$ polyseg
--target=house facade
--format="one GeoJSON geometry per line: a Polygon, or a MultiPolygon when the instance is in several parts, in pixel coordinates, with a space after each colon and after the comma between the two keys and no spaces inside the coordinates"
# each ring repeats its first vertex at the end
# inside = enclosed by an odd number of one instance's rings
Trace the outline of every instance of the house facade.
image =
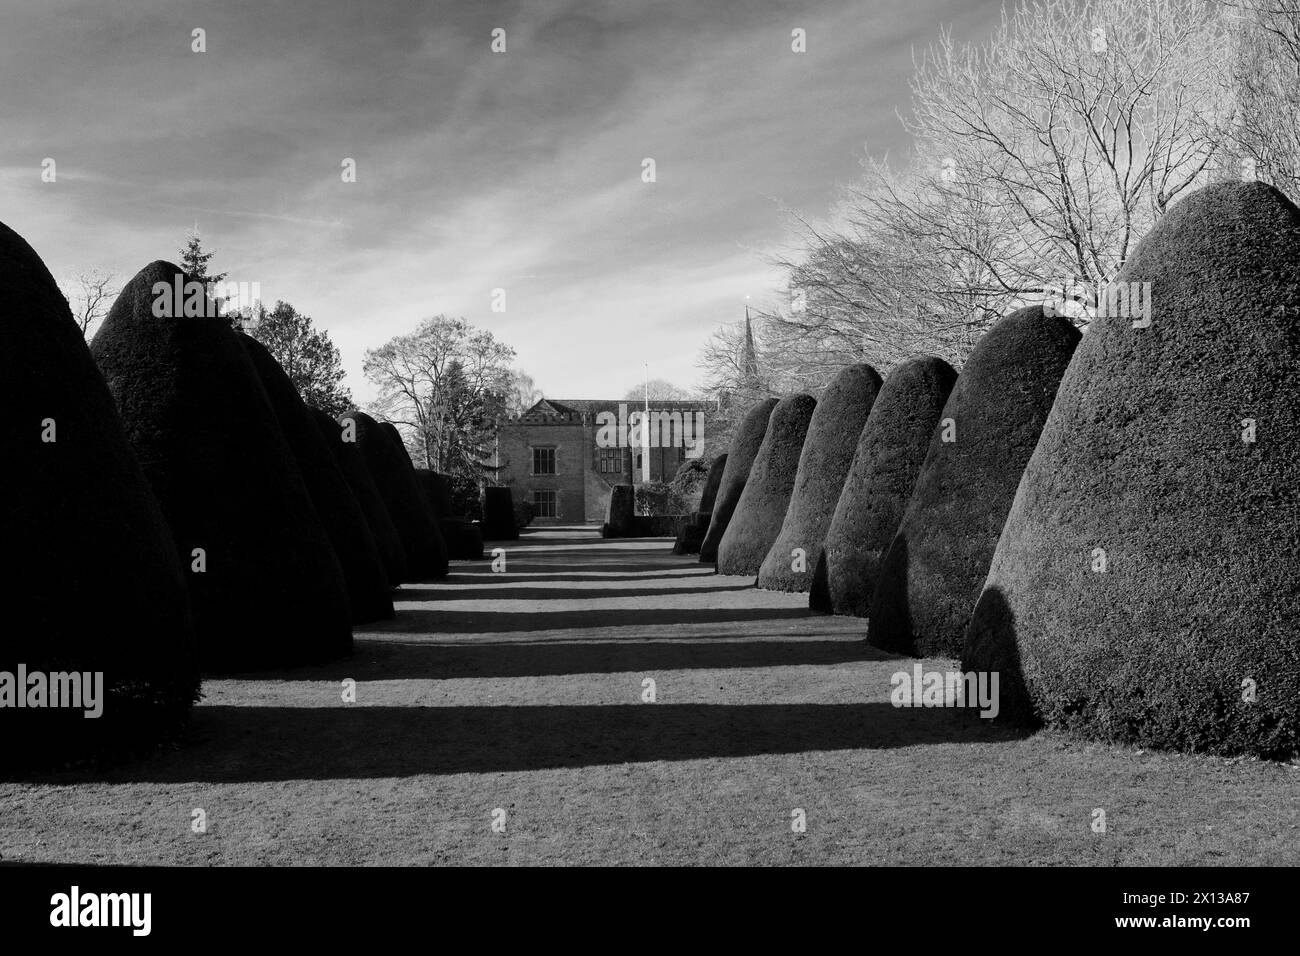
{"type": "Polygon", "coordinates": [[[498,480],[511,488],[515,499],[533,503],[536,524],[587,524],[603,522],[612,486],[619,484],[638,484],[650,482],[670,481],[685,460],[706,454],[709,417],[715,406],[709,401],[650,401],[648,419],[644,403],[625,400],[560,400],[543,398],[524,414],[503,424],[498,433],[495,458],[498,480]]]}

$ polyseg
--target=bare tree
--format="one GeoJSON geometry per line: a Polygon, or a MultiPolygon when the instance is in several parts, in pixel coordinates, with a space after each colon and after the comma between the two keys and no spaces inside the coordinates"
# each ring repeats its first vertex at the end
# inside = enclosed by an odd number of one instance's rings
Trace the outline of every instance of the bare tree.
{"type": "Polygon", "coordinates": [[[119,292],[117,276],[113,272],[96,267],[78,272],[72,276],[70,284],[72,288],[71,294],[65,293],[71,311],[83,336],[89,338],[95,327],[106,316],[119,292]]]}
{"type": "Polygon", "coordinates": [[[1300,4],[1294,0],[1229,0],[1224,5],[1234,26],[1233,83],[1237,104],[1232,133],[1241,175],[1270,182],[1294,198],[1300,196],[1300,4]]]}
{"type": "Polygon", "coordinates": [[[673,401],[692,400],[700,397],[695,393],[678,386],[664,379],[653,379],[646,383],[642,383],[629,389],[623,398],[628,401],[643,401],[646,397],[648,384],[649,397],[651,401],[673,401]]]}
{"type": "Polygon", "coordinates": [[[496,341],[490,332],[476,328],[464,320],[439,315],[423,321],[413,333],[397,337],[364,355],[363,372],[380,390],[373,408],[414,434],[417,455],[429,469],[445,471],[467,464],[478,454],[487,432],[493,428],[495,419],[506,414],[514,349],[496,341]]]}
{"type": "Polygon", "coordinates": [[[542,390],[538,388],[533,378],[521,369],[511,369],[509,381],[508,396],[508,413],[513,416],[519,416],[526,412],[544,396],[542,390]]]}
{"type": "Polygon", "coordinates": [[[761,311],[755,317],[753,328],[754,351],[753,360],[756,369],[751,369],[747,360],[745,323],[741,321],[719,326],[704,343],[695,363],[704,376],[699,391],[705,397],[715,401],[724,408],[730,405],[745,407],[757,399],[781,392],[787,384],[792,384],[783,373],[780,357],[768,347],[769,323],[761,311]]]}
{"type": "Polygon", "coordinates": [[[806,253],[786,259],[792,299],[766,316],[784,355],[805,355],[810,375],[826,360],[873,362],[882,372],[913,353],[932,352],[959,364],[987,325],[1015,307],[1047,297],[1046,288],[1099,289],[1112,280],[1138,240],[1178,196],[1205,181],[1225,142],[1233,114],[1229,80],[1230,19],[1222,9],[1198,0],[1028,0],[1007,13],[987,45],[958,44],[947,31],[916,61],[911,112],[902,121],[914,140],[913,159],[901,169],[868,157],[860,180],[848,187],[826,227],[798,219],[806,253]]]}

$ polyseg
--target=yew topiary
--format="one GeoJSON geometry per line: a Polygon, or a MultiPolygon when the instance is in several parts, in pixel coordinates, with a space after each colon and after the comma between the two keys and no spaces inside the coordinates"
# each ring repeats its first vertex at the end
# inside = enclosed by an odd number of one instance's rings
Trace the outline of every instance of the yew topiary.
{"type": "Polygon", "coordinates": [[[827,386],[814,411],[800,457],[794,488],[779,534],[760,567],[757,584],[764,589],[800,592],[810,590],[814,572],[820,559],[826,535],[857,447],[859,438],[881,385],[879,374],[868,364],[856,364],[844,368],[827,386]]]}
{"type": "Polygon", "coordinates": [[[766,432],[731,520],[719,546],[717,573],[733,575],[755,575],[779,533],[793,490],[804,441],[817,403],[810,395],[798,394],[783,399],[774,407],[766,432]]]}
{"type": "Polygon", "coordinates": [[[1081,333],[1066,319],[1035,306],[1018,311],[1000,320],[982,336],[969,356],[946,403],[898,531],[881,566],[869,614],[868,641],[890,652],[939,657],[956,657],[1018,485],[1081,333]]]}
{"type": "Polygon", "coordinates": [[[220,317],[160,317],[155,314],[155,289],[170,289],[177,279],[191,281],[176,266],[159,260],[145,267],[123,288],[90,347],[116,401],[129,440],[159,502],[185,566],[203,668],[215,671],[251,670],[324,661],[350,652],[352,641],[346,583],[337,556],[312,503],[301,474],[252,363],[227,320],[220,317]]]}
{"type": "Polygon", "coordinates": [[[779,400],[771,398],[759,402],[747,412],[734,434],[712,510],[708,530],[700,547],[700,562],[713,564],[717,559],[717,551],[739,501],[756,456],[762,444],[772,412],[779,400]]]}
{"type": "Polygon", "coordinates": [[[1300,210],[1274,188],[1258,183],[1208,186],[1176,204],[1139,244],[1116,280],[1126,288],[1150,291],[1094,320],[1068,371],[1008,515],[962,654],[966,667],[1001,670],[1002,715],[1026,723],[1044,722],[1091,738],[1190,751],[1284,757],[1300,752],[1300,352],[1300,210]]]}
{"type": "Polygon", "coordinates": [[[810,606],[817,611],[866,617],[875,588],[879,566],[888,551],[914,489],[917,476],[957,374],[947,362],[932,356],[922,356],[900,364],[886,379],[861,432],[850,469],[834,511],[810,596],[810,606]]]}

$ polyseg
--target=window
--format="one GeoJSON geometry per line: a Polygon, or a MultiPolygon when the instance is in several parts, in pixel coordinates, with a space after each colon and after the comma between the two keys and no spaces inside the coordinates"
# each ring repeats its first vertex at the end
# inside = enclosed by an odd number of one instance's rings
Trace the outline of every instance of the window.
{"type": "Polygon", "coordinates": [[[624,449],[615,447],[616,448],[599,448],[599,473],[604,474],[619,474],[623,472],[624,449]]]}
{"type": "Polygon", "coordinates": [[[556,492],[552,490],[534,490],[533,495],[534,516],[541,518],[553,518],[558,517],[557,498],[556,492]]]}
{"type": "Polygon", "coordinates": [[[548,448],[532,448],[533,457],[532,474],[537,475],[556,475],[555,447],[548,448]]]}

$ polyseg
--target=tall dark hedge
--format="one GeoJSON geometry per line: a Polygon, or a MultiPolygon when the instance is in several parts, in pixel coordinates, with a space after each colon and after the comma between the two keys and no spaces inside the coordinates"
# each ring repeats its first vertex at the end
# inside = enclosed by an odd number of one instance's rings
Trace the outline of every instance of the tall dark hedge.
{"type": "Polygon", "coordinates": [[[618,484],[611,487],[607,504],[605,521],[602,528],[602,536],[607,538],[628,537],[632,536],[632,529],[635,512],[635,487],[630,484],[618,484]]]}
{"type": "Polygon", "coordinates": [[[440,492],[438,480],[440,476],[426,468],[416,468],[415,473],[417,481],[426,504],[436,521],[447,513],[447,509],[440,507],[440,492]]]}
{"type": "Polygon", "coordinates": [[[724,453],[716,457],[710,465],[702,491],[699,510],[694,513],[682,524],[675,541],[672,553],[680,555],[698,554],[701,548],[711,520],[711,512],[720,486],[728,455],[724,453]]]}
{"type": "Polygon", "coordinates": [[[178,556],[160,509],[131,450],[112,399],[55,282],[37,254],[19,235],[0,223],[0,479],[0,575],[6,599],[0,631],[0,670],[15,675],[20,662],[32,672],[103,672],[106,689],[102,717],[85,720],[82,710],[0,709],[0,773],[146,744],[181,721],[198,694],[199,680],[193,623],[178,556]],[[41,440],[51,426],[53,442],[41,440]]]}
{"type": "MultiPolygon", "coordinates": [[[[409,462],[410,456],[401,433],[393,423],[386,421],[380,421],[380,426],[393,442],[405,452],[409,462]]],[[[415,462],[411,461],[412,468],[415,462]]]]}
{"type": "Polygon", "coordinates": [[[759,569],[757,586],[764,589],[801,592],[810,590],[814,573],[821,556],[825,538],[862,431],[881,386],[881,378],[871,365],[858,364],[845,367],[827,386],[816,406],[801,453],[795,484],[780,532],[759,569]],[[805,553],[799,562],[792,556],[797,548],[805,553]]]}
{"type": "Polygon", "coordinates": [[[342,425],[321,409],[309,408],[309,412],[336,461],[365,518],[380,555],[389,587],[393,589],[407,579],[406,556],[401,539],[367,465],[354,441],[345,441],[342,425]]]}
{"type": "Polygon", "coordinates": [[[730,575],[755,575],[779,533],[793,490],[804,441],[817,403],[809,394],[798,394],[782,399],[773,409],[766,432],[731,520],[718,548],[717,572],[730,575]]]}
{"type": "Polygon", "coordinates": [[[672,553],[680,555],[698,554],[708,527],[710,513],[695,512],[682,521],[675,538],[672,553]]]}
{"type": "Polygon", "coordinates": [[[448,572],[448,555],[439,528],[417,483],[413,465],[403,445],[370,416],[357,410],[350,410],[340,417],[340,423],[354,422],[356,445],[367,465],[402,542],[406,558],[408,582],[426,581],[446,576],[448,572]]]}
{"type": "Polygon", "coordinates": [[[933,433],[958,375],[947,362],[930,355],[911,359],[896,368],[885,381],[862,430],[851,466],[832,518],[810,596],[810,605],[816,610],[863,617],[867,616],[880,565],[892,541],[912,494],[933,433]]]}
{"type": "MultiPolygon", "coordinates": [[[[419,500],[424,506],[437,531],[444,556],[444,567],[447,559],[453,556],[447,540],[441,515],[435,499],[429,497],[420,483],[418,471],[415,467],[400,431],[390,422],[380,422],[381,427],[406,462],[408,470],[415,480],[419,500]]],[[[457,541],[457,549],[468,546],[468,541],[457,541]]],[[[481,557],[481,544],[478,553],[481,557]]]]}
{"type": "Polygon", "coordinates": [[[417,469],[417,475],[421,476],[427,498],[436,516],[440,519],[454,517],[450,479],[447,475],[421,469],[417,469]]]}
{"type": "Polygon", "coordinates": [[[484,539],[493,541],[518,539],[519,533],[515,516],[512,493],[509,487],[490,487],[484,488],[483,503],[483,516],[481,528],[484,539]]]}
{"type": "Polygon", "coordinates": [[[733,436],[720,484],[714,502],[709,527],[700,549],[700,562],[705,563],[716,563],[719,546],[733,515],[768,427],[770,417],[778,402],[774,397],[757,402],[746,414],[733,436]]]}
{"type": "Polygon", "coordinates": [[[969,356],[944,407],[898,531],[881,566],[869,614],[868,641],[883,650],[920,656],[957,657],[1016,489],[1052,405],[1058,385],[1081,334],[1067,319],[1031,306],[1003,318],[981,337],[969,356]],[[955,441],[944,442],[947,421],[955,425],[955,441]]]}
{"type": "Polygon", "coordinates": [[[727,452],[717,456],[710,465],[698,509],[699,513],[711,513],[718,494],[728,457],[727,452]]]}
{"type": "Polygon", "coordinates": [[[352,641],[346,584],[336,556],[253,365],[227,321],[221,318],[155,318],[153,285],[189,279],[172,263],[157,261],[143,268],[122,290],[90,347],[116,401],[130,442],[161,505],[182,560],[195,615],[201,662],[205,669],[229,672],[324,661],[350,652],[352,641]],[[194,548],[205,551],[206,571],[195,571],[194,548]]]}
{"type": "Polygon", "coordinates": [[[1001,669],[1002,714],[1025,721],[1041,720],[1097,739],[1181,750],[1282,757],[1300,751],[1300,326],[1300,210],[1269,185],[1232,183],[1207,187],[1176,204],[1133,252],[1117,281],[1150,284],[1150,328],[1134,328],[1126,317],[1099,317],[1091,326],[1066,376],[1007,520],[962,653],[967,666],[1001,669]]]}
{"type": "Polygon", "coordinates": [[[354,624],[392,618],[394,611],[388,579],[375,540],[359,504],[347,483],[334,456],[292,382],[266,347],[246,334],[239,333],[240,341],[250,358],[270,401],[278,422],[298,465],[318,516],[330,539],[344,574],[354,624]]]}
{"type": "Polygon", "coordinates": [[[450,483],[448,477],[430,470],[417,468],[415,473],[422,492],[437,522],[445,543],[449,558],[459,560],[477,560],[483,558],[483,544],[480,529],[464,517],[451,516],[452,509],[450,483]]]}

